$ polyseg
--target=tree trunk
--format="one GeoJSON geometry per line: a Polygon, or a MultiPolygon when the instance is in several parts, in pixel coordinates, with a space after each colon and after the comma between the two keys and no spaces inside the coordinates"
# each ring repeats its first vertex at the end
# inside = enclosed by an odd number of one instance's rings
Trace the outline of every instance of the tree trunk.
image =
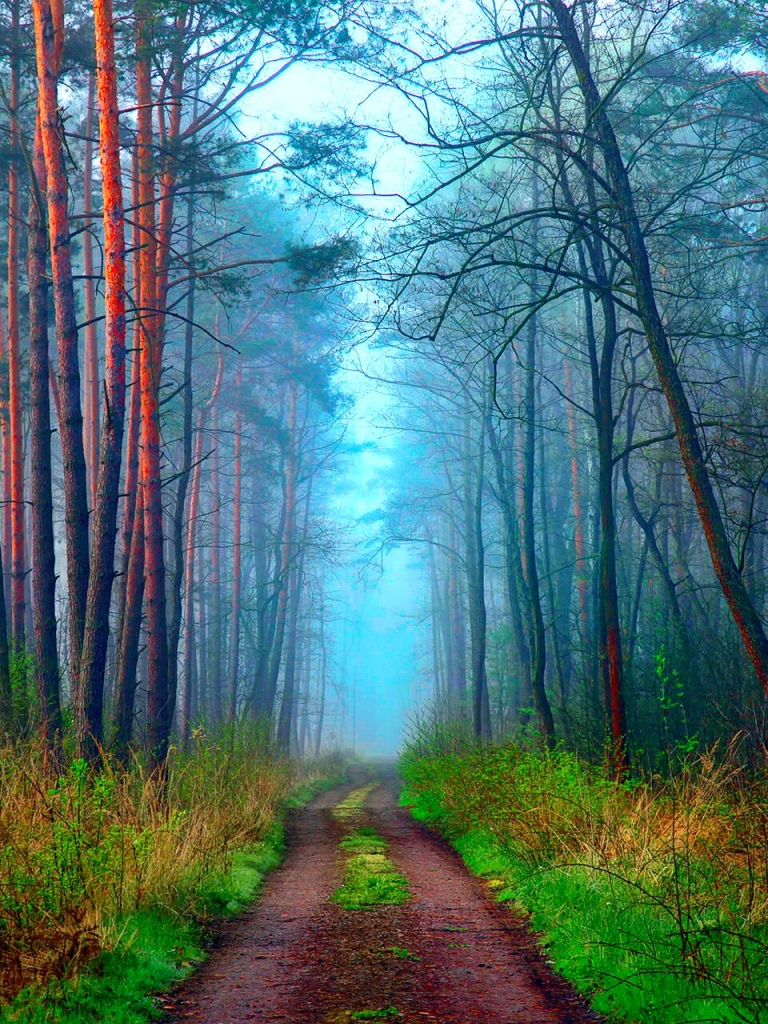
{"type": "Polygon", "coordinates": [[[121,648],[121,633],[125,622],[133,613],[127,606],[129,567],[134,529],[143,527],[143,518],[136,513],[138,489],[138,474],[141,415],[140,362],[142,331],[141,317],[136,311],[141,309],[141,276],[140,271],[141,235],[138,223],[139,200],[138,181],[138,160],[137,149],[134,145],[133,153],[132,194],[133,225],[131,234],[133,302],[135,316],[132,334],[131,380],[128,415],[124,489],[125,494],[122,527],[121,570],[118,583],[117,626],[117,650],[121,648]]]}
{"type": "Polygon", "coordinates": [[[241,407],[242,395],[242,362],[239,360],[236,381],[237,405],[235,417],[234,440],[234,484],[233,507],[233,573],[228,680],[228,720],[232,723],[236,721],[239,674],[240,634],[242,568],[242,444],[243,419],[241,407]]]}
{"type": "Polygon", "coordinates": [[[288,627],[288,640],[285,670],[283,695],[281,704],[277,736],[278,744],[282,752],[286,755],[290,754],[292,726],[295,726],[296,702],[295,684],[297,671],[297,642],[300,608],[303,585],[304,568],[308,538],[312,491],[312,476],[310,475],[306,498],[301,540],[301,549],[297,564],[291,573],[290,590],[290,615],[288,627]]]}
{"type": "Polygon", "coordinates": [[[10,96],[10,159],[8,177],[9,202],[8,211],[8,296],[7,300],[10,455],[11,589],[11,632],[13,647],[19,655],[25,648],[25,562],[23,436],[22,417],[19,288],[20,256],[20,235],[23,222],[21,214],[20,170],[22,161],[19,116],[20,86],[20,0],[13,0],[11,10],[10,96]]]}
{"type": "Polygon", "coordinates": [[[187,263],[191,279],[187,295],[183,377],[183,429],[182,433],[183,461],[177,486],[173,523],[174,570],[171,583],[171,615],[168,636],[169,661],[168,666],[170,713],[172,719],[176,706],[178,675],[178,658],[182,619],[182,584],[184,580],[186,559],[193,559],[193,549],[184,546],[184,527],[187,495],[192,467],[193,383],[192,373],[196,285],[194,255],[194,187],[192,184],[187,205],[187,263]]]}
{"type": "Polygon", "coordinates": [[[221,583],[221,534],[218,435],[218,421],[217,410],[214,405],[211,415],[211,425],[214,446],[211,459],[211,531],[210,554],[211,567],[210,576],[210,597],[208,680],[209,714],[212,724],[217,727],[222,721],[221,706],[222,676],[222,606],[221,583]]]}
{"type": "Polygon", "coordinates": [[[319,630],[321,654],[320,683],[318,718],[315,736],[314,747],[315,757],[319,757],[321,749],[325,711],[327,680],[327,646],[325,632],[325,607],[324,598],[321,596],[319,630]]]}
{"type": "MultiPolygon", "coordinates": [[[[538,324],[538,313],[531,312],[527,328],[524,405],[525,411],[525,435],[523,451],[522,495],[523,503],[523,535],[524,561],[529,602],[529,614],[532,656],[532,668],[531,679],[533,700],[543,741],[548,748],[553,748],[555,743],[554,723],[545,687],[546,653],[546,634],[542,608],[536,551],[534,509],[536,430],[536,409],[535,396],[538,324]]],[[[530,299],[532,311],[538,300],[538,277],[534,270],[530,285],[530,299]]],[[[537,174],[533,174],[532,207],[537,208],[539,186],[537,174]]],[[[538,252],[538,220],[533,220],[533,251],[538,252]]]]}
{"type": "Polygon", "coordinates": [[[267,688],[265,712],[270,719],[274,710],[279,675],[280,671],[288,601],[289,573],[293,545],[296,462],[296,443],[297,385],[293,380],[290,385],[289,418],[288,428],[289,432],[286,466],[283,518],[284,522],[279,571],[280,588],[278,598],[274,640],[272,645],[267,688]]]}
{"type": "Polygon", "coordinates": [[[67,203],[68,185],[58,99],[58,79],[64,40],[63,7],[52,5],[51,0],[33,0],[41,125],[48,186],[48,218],[55,317],[58,343],[59,429],[63,462],[70,636],[69,660],[76,702],[80,699],[77,669],[80,665],[89,574],[88,525],[89,518],[86,483],[77,328],[71,258],[70,231],[67,203]]]}
{"type": "Polygon", "coordinates": [[[482,525],[482,503],[484,480],[485,417],[480,422],[478,455],[473,459],[470,451],[471,437],[471,422],[468,409],[465,421],[465,449],[463,462],[464,490],[464,524],[466,555],[466,570],[471,646],[472,684],[472,718],[474,734],[481,742],[490,740],[490,717],[486,668],[487,616],[485,592],[485,549],[482,525]]]}
{"type": "Polygon", "coordinates": [[[142,336],[140,361],[142,434],[140,456],[140,484],[143,493],[145,580],[145,611],[147,642],[147,737],[150,769],[161,768],[165,762],[170,732],[170,697],[168,685],[168,636],[167,631],[163,515],[161,485],[159,394],[162,356],[157,307],[154,148],[152,125],[153,98],[151,76],[152,42],[151,34],[152,8],[148,0],[138,0],[136,7],[136,68],[140,220],[142,250],[140,259],[142,336]]]}
{"type": "Polygon", "coordinates": [[[99,461],[99,436],[100,414],[98,334],[96,319],[96,280],[94,269],[92,228],[93,224],[93,158],[94,111],[96,104],[96,75],[91,71],[88,81],[87,111],[85,132],[86,136],[84,156],[84,207],[83,258],[85,278],[84,375],[85,379],[84,398],[84,444],[86,455],[86,466],[89,479],[89,496],[92,509],[96,507],[97,479],[97,468],[99,461]]]}
{"type": "Polygon", "coordinates": [[[495,428],[489,415],[487,425],[490,445],[496,472],[498,502],[501,508],[504,531],[505,576],[508,602],[517,649],[519,666],[523,677],[523,691],[517,699],[532,694],[532,670],[529,644],[522,612],[523,603],[528,605],[527,588],[523,572],[518,526],[512,505],[514,489],[512,483],[508,478],[507,467],[503,458],[495,428]]]}
{"type": "MultiPolygon", "coordinates": [[[[200,500],[200,490],[202,471],[204,428],[208,413],[218,399],[223,375],[223,360],[220,354],[217,375],[210,398],[199,414],[193,464],[194,464],[187,525],[185,559],[186,567],[184,625],[185,638],[184,653],[183,691],[179,720],[182,745],[186,745],[192,706],[192,686],[194,631],[194,588],[196,539],[200,500]]],[[[202,678],[202,671],[197,677],[202,678]]]]}
{"type": "MultiPolygon", "coordinates": [[[[4,592],[3,603],[7,611],[11,609],[11,584],[12,534],[11,443],[9,397],[9,381],[6,324],[4,313],[0,308],[0,422],[2,461],[2,556],[6,569],[2,582],[4,592]]],[[[6,624],[6,631],[10,630],[11,623],[9,619],[6,624]]]]}
{"type": "Polygon", "coordinates": [[[582,503],[581,472],[579,462],[579,450],[575,411],[573,403],[574,394],[572,370],[570,361],[565,359],[565,390],[567,402],[573,516],[574,522],[574,547],[578,593],[578,620],[580,624],[580,639],[586,666],[587,660],[586,652],[590,637],[589,625],[588,570],[588,561],[584,527],[584,517],[582,503]]]}
{"type": "Polygon", "coordinates": [[[117,77],[115,62],[112,0],[95,0],[93,7],[96,49],[99,119],[99,140],[103,206],[105,296],[105,413],[100,443],[99,464],[92,532],[92,561],[88,592],[82,658],[79,670],[80,701],[75,705],[78,754],[88,760],[95,760],[101,747],[105,673],[109,633],[109,616],[113,582],[126,392],[125,364],[126,354],[125,236],[120,155],[117,77]]]}
{"type": "MultiPolygon", "coordinates": [[[[46,268],[48,244],[45,216],[45,166],[38,121],[34,153],[34,178],[30,200],[27,263],[29,303],[29,350],[32,548],[35,677],[41,738],[45,747],[54,757],[58,756],[62,725],[60,699],[55,596],[56,584],[52,485],[51,426],[48,354],[49,347],[46,268]]],[[[2,663],[2,640],[0,636],[0,667],[2,663]]]]}
{"type": "Polygon", "coordinates": [[[135,711],[135,698],[137,686],[137,672],[145,579],[144,567],[143,489],[139,488],[135,504],[136,526],[132,534],[130,557],[126,575],[126,588],[124,620],[119,635],[115,664],[114,723],[113,750],[119,761],[125,761],[132,734],[135,711]]]}

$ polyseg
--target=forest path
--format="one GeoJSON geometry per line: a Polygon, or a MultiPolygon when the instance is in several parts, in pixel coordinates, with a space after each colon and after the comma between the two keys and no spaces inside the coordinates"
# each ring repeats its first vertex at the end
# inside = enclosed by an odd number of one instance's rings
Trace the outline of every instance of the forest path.
{"type": "Polygon", "coordinates": [[[568,986],[552,973],[523,922],[490,898],[481,882],[469,876],[455,853],[434,834],[397,806],[395,778],[380,777],[367,796],[362,823],[372,828],[389,843],[388,856],[407,879],[412,898],[403,905],[350,911],[330,901],[331,895],[341,883],[345,857],[338,844],[352,826],[333,814],[338,803],[369,779],[365,778],[321,795],[307,807],[290,815],[287,825],[288,854],[282,867],[270,875],[259,902],[225,929],[203,968],[172,995],[166,1024],[246,1024],[348,1024],[364,1020],[411,1024],[584,1024],[600,1020],[568,986]]]}

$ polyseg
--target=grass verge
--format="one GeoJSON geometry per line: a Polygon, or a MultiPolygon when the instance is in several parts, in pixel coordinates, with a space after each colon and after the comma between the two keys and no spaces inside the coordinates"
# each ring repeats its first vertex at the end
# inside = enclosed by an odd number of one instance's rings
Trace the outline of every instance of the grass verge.
{"type": "Polygon", "coordinates": [[[496,896],[528,914],[555,968],[588,996],[594,1008],[611,1019],[652,1024],[766,1024],[768,1020],[768,850],[765,839],[768,805],[766,780],[746,789],[738,783],[737,772],[705,759],[672,781],[621,787],[567,753],[538,754],[511,747],[468,749],[446,755],[437,750],[407,752],[402,767],[406,785],[402,798],[418,818],[441,828],[474,873],[486,878],[496,896]]]}
{"type": "Polygon", "coordinates": [[[109,768],[94,776],[78,761],[53,783],[35,763],[33,754],[4,754],[0,759],[0,989],[0,1022],[23,1024],[143,1024],[163,1013],[160,993],[192,971],[204,957],[210,923],[238,911],[256,896],[266,873],[279,863],[283,850],[282,807],[302,803],[341,775],[340,763],[325,761],[306,769],[257,751],[247,737],[237,737],[225,747],[207,743],[189,757],[177,757],[171,769],[166,798],[161,801],[137,764],[124,774],[109,768]]]}

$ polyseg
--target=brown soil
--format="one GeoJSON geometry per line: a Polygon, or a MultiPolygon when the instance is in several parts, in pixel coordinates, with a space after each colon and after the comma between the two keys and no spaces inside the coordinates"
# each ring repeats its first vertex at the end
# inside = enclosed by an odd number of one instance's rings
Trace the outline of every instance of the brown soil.
{"type": "Polygon", "coordinates": [[[403,1024],[586,1024],[600,1020],[568,986],[550,970],[523,920],[492,900],[483,884],[469,876],[454,852],[434,834],[396,806],[394,785],[385,783],[373,791],[366,804],[366,821],[390,843],[389,856],[408,880],[412,898],[407,904],[364,911],[345,910],[329,900],[341,879],[344,858],[337,845],[346,830],[330,811],[354,786],[350,785],[320,796],[310,806],[292,815],[288,823],[288,854],[283,866],[270,877],[258,905],[226,928],[199,974],[181,986],[169,1002],[167,1024],[241,1024],[255,1022],[291,1024],[347,1024],[364,1018],[403,1024]],[[361,1018],[359,1012],[389,1009],[389,1016],[361,1018]]]}

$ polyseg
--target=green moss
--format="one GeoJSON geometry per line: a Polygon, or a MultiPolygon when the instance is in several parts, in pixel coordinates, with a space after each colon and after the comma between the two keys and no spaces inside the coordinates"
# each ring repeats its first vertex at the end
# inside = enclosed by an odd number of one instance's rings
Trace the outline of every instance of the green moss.
{"type": "Polygon", "coordinates": [[[387,843],[370,828],[362,827],[347,835],[341,842],[340,847],[350,854],[346,862],[343,885],[332,895],[332,900],[350,911],[385,905],[398,905],[407,901],[409,894],[407,881],[386,856],[387,843]]]}
{"type": "Polygon", "coordinates": [[[333,816],[342,823],[348,823],[362,818],[364,805],[371,792],[377,787],[378,783],[370,783],[351,792],[341,801],[335,807],[332,812],[333,816]]]}

